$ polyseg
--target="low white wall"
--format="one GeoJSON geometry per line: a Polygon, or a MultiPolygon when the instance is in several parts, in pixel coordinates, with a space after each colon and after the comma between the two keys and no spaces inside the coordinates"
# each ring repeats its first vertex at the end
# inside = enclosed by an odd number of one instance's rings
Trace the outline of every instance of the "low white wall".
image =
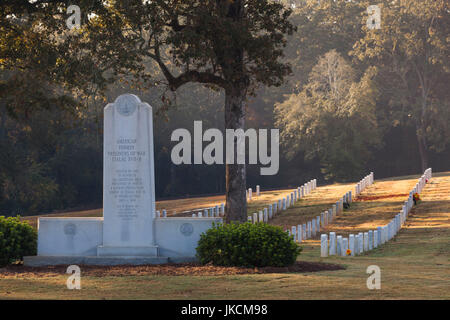
{"type": "Polygon", "coordinates": [[[38,219],[38,256],[97,256],[97,247],[102,244],[103,238],[103,218],[48,218],[44,217],[38,219]]]}
{"type": "MultiPolygon", "coordinates": [[[[54,218],[48,218],[44,217],[38,219],[38,256],[97,256],[97,247],[103,245],[103,218],[66,218],[62,217],[54,218]]],[[[159,218],[155,219],[156,241],[159,251],[159,256],[166,257],[195,257],[197,244],[201,234],[212,227],[213,222],[218,223],[222,222],[222,218],[211,217],[207,218],[159,218]]]]}
{"type": "Polygon", "coordinates": [[[202,218],[163,218],[155,220],[156,242],[159,247],[159,255],[165,257],[195,257],[197,244],[200,238],[200,235],[212,227],[212,223],[221,223],[223,219],[214,217],[202,218]]]}

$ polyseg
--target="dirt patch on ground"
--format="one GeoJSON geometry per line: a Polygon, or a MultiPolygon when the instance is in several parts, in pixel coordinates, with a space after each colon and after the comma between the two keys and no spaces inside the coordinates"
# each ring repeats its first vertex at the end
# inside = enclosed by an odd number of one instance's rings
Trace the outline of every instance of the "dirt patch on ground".
{"type": "MultiPolygon", "coordinates": [[[[82,275],[87,276],[101,277],[112,276],[129,276],[152,275],[185,276],[185,275],[194,276],[205,276],[251,274],[286,273],[301,273],[325,271],[344,270],[344,266],[336,264],[313,262],[306,262],[297,262],[293,265],[288,267],[270,267],[254,268],[232,267],[225,267],[209,265],[202,265],[195,263],[156,265],[130,266],[80,266],[82,275]]],[[[37,277],[41,276],[49,277],[65,275],[67,266],[62,265],[58,266],[38,267],[26,267],[22,265],[12,265],[4,268],[0,268],[0,278],[9,278],[13,277],[20,278],[37,277]]]]}
{"type": "Polygon", "coordinates": [[[378,196],[373,195],[361,196],[361,195],[357,197],[357,198],[353,200],[357,202],[360,201],[374,201],[382,199],[395,198],[400,197],[405,198],[409,197],[409,194],[391,194],[389,195],[376,195],[378,196]]]}

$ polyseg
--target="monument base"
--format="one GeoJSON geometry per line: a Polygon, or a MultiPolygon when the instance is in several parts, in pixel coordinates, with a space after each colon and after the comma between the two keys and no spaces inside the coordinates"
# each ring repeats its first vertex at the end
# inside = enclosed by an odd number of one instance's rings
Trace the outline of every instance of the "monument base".
{"type": "Polygon", "coordinates": [[[97,256],[149,256],[158,257],[159,253],[158,246],[135,247],[124,247],[102,246],[97,246],[97,256]]]}
{"type": "Polygon", "coordinates": [[[125,265],[152,265],[172,263],[181,263],[196,262],[197,260],[192,257],[169,257],[137,256],[110,256],[106,257],[92,256],[24,256],[24,265],[30,267],[50,266],[59,265],[97,265],[102,266],[125,265]]]}
{"type": "Polygon", "coordinates": [[[205,217],[201,218],[186,217],[170,218],[156,218],[154,222],[156,230],[155,234],[156,246],[134,247],[113,247],[103,244],[103,218],[66,218],[62,217],[54,218],[47,217],[38,219],[38,255],[23,258],[25,266],[36,266],[82,264],[87,265],[131,265],[196,262],[196,250],[201,234],[206,232],[214,224],[223,223],[222,218],[205,217]]]}

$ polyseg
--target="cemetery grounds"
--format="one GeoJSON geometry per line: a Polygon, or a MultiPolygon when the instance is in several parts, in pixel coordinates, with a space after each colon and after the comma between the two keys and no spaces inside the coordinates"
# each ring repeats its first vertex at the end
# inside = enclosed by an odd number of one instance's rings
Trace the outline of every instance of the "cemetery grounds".
{"type": "MultiPolygon", "coordinates": [[[[65,274],[65,267],[26,268],[19,264],[0,269],[0,299],[240,299],[434,299],[450,299],[450,172],[442,173],[433,173],[433,177],[423,190],[421,196],[422,201],[413,208],[405,225],[395,238],[380,247],[356,257],[342,257],[336,256],[320,258],[320,234],[333,231],[342,236],[364,232],[385,224],[399,212],[404,201],[420,175],[377,180],[354,201],[349,209],[337,216],[330,225],[322,229],[313,239],[304,241],[300,244],[303,250],[297,260],[307,262],[322,262],[342,265],[345,269],[333,271],[307,272],[284,272],[260,273],[256,270],[207,266],[187,266],[81,267],[81,290],[68,290],[65,284],[69,275],[65,274]],[[381,290],[369,290],[366,285],[367,277],[366,270],[369,265],[378,265],[381,270],[381,290]]],[[[284,211],[278,213],[269,223],[286,229],[309,220],[328,208],[347,192],[354,188],[354,183],[320,186],[309,195],[284,211]]],[[[171,200],[157,202],[157,210],[167,209],[169,217],[172,213],[192,209],[207,208],[224,202],[224,196],[171,200]]],[[[291,192],[293,188],[265,192],[262,185],[262,193],[248,204],[249,215],[291,192]]],[[[102,209],[52,214],[47,216],[76,216],[89,217],[102,216],[102,209]]],[[[38,217],[26,217],[28,221],[35,227],[38,217]]]]}

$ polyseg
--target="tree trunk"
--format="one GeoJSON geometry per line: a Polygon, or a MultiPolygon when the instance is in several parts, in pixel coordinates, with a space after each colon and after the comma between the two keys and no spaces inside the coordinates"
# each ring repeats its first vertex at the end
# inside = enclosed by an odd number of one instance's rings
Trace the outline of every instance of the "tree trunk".
{"type": "Polygon", "coordinates": [[[420,157],[421,163],[422,172],[424,172],[428,167],[428,161],[427,146],[424,134],[424,129],[422,125],[417,124],[416,127],[416,135],[420,157]]]}
{"type": "MultiPolygon", "coordinates": [[[[225,223],[236,222],[247,222],[246,183],[246,164],[237,164],[237,158],[236,145],[235,143],[234,164],[226,164],[226,196],[225,219],[225,223]]],[[[245,117],[244,102],[246,94],[244,89],[240,88],[226,89],[225,106],[225,129],[241,129],[245,130],[245,117]]]]}

